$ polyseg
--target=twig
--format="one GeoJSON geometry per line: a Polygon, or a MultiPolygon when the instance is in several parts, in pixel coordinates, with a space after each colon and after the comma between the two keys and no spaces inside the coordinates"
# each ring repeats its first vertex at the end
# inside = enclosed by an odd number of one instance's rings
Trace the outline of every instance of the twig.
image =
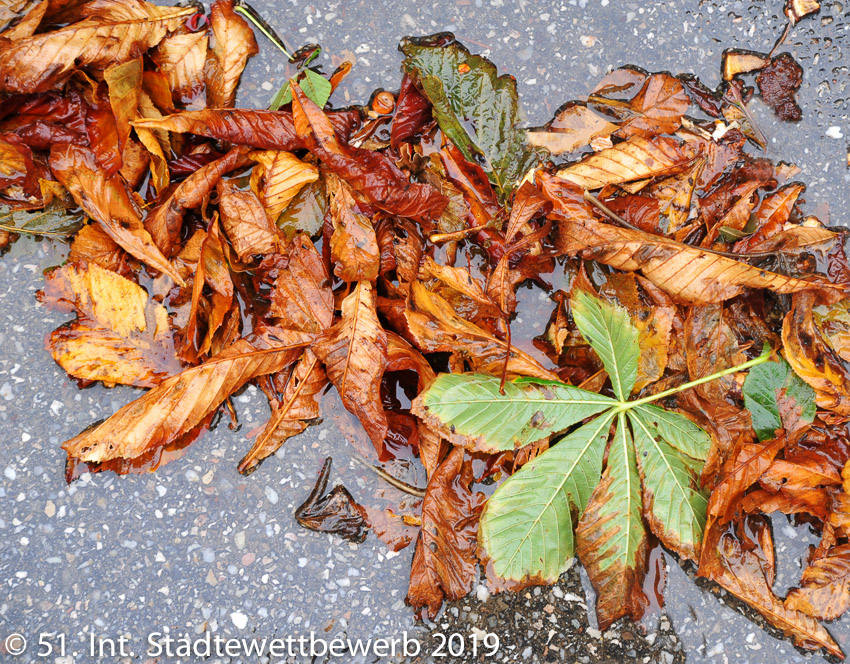
{"type": "MultiPolygon", "coordinates": [[[[644,233],[641,229],[631,224],[611,210],[597,198],[585,190],[584,198],[596,207],[612,220],[626,228],[644,233]]],[[[753,252],[745,254],[741,254],[730,252],[726,252],[709,248],[700,248],[692,247],[698,250],[738,260],[744,260],[752,258],[763,258],[775,256],[777,252],[753,252]]]]}
{"type": "Polygon", "coordinates": [[[357,462],[371,470],[384,480],[399,490],[413,496],[424,498],[426,490],[406,483],[392,476],[381,468],[370,463],[358,456],[354,456],[353,459],[357,462]]]}
{"type": "Polygon", "coordinates": [[[430,241],[435,244],[439,244],[444,242],[461,240],[467,237],[467,236],[488,228],[487,224],[472,227],[449,233],[439,233],[429,236],[430,241]]]}

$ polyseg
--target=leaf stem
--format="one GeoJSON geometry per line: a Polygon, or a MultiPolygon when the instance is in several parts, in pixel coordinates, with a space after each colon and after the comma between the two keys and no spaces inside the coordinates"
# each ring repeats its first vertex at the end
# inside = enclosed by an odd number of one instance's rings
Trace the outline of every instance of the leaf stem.
{"type": "Polygon", "coordinates": [[[623,402],[615,410],[615,412],[621,412],[641,405],[648,404],[697,386],[714,380],[730,374],[739,372],[757,365],[767,362],[771,356],[772,352],[763,352],[761,355],[754,359],[733,367],[728,368],[715,373],[664,391],[657,394],[648,396],[638,400],[623,402]]]}
{"type": "Polygon", "coordinates": [[[282,42],[265,23],[252,7],[244,3],[236,6],[234,10],[250,21],[256,29],[257,29],[280,50],[286,55],[289,60],[293,60],[293,56],[288,52],[282,42]]]}

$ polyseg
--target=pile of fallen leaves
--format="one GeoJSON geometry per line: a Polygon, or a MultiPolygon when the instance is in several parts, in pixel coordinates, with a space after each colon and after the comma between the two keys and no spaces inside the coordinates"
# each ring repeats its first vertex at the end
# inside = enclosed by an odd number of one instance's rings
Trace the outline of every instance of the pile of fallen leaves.
{"type": "MultiPolygon", "coordinates": [[[[565,104],[544,128],[524,130],[514,80],[445,35],[402,42],[403,74],[398,94],[379,90],[368,106],[331,110],[329,100],[352,64],[322,76],[311,46],[288,58],[290,80],[267,111],[233,108],[245,61],[259,50],[251,27],[231,0],[216,0],[208,17],[194,7],[162,7],[139,0],[22,0],[0,7],[0,180],[4,242],[24,233],[71,239],[68,261],[46,275],[42,302],[77,315],[47,338],[49,353],[79,383],[149,387],[138,399],[66,443],[69,479],[84,470],[147,471],[179,455],[241,388],[252,382],[267,395],[272,414],[238,467],[245,474],[320,417],[322,397],[332,390],[360,423],[351,436],[358,456],[386,482],[389,499],[361,506],[341,485],[326,494],[331,462],[296,517],[306,526],[361,539],[367,526],[396,550],[416,541],[408,600],[434,617],[444,599],[458,599],[471,590],[481,562],[493,590],[554,582],[577,553],[598,592],[597,612],[603,629],[624,614],[638,619],[649,604],[645,591],[651,550],[660,544],[759,611],[801,645],[842,653],[819,621],[839,617],[850,604],[850,315],[847,233],[804,214],[796,167],[757,156],[763,138],[746,104],[756,92],[785,119],[798,119],[801,71],[789,54],[726,53],[720,89],[711,91],[695,78],[623,68],[609,73],[585,101],[565,104]],[[774,551],[767,513],[781,511],[822,534],[799,584],[784,600],[773,594],[774,551]],[[510,333],[519,310],[535,336],[510,333]],[[538,311],[541,291],[552,297],[551,316],[538,311]]],[[[792,2],[790,21],[818,8],[814,2],[792,2]]]]}

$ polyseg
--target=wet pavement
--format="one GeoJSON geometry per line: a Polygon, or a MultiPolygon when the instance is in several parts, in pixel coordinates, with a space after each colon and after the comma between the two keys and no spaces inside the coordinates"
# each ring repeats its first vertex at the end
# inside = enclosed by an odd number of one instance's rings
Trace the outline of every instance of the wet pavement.
{"type": "MultiPolygon", "coordinates": [[[[593,599],[585,574],[576,566],[556,586],[490,597],[482,586],[467,599],[448,606],[432,625],[417,624],[404,601],[412,548],[393,555],[372,535],[359,546],[302,529],[293,521],[292,512],[307,496],[325,456],[334,456],[333,478],[364,499],[382,490],[378,479],[353,462],[349,444],[335,422],[342,408],[328,395],[324,423],[289,441],[251,477],[240,477],[235,466],[250,445],[245,434],[263,423],[269,412],[260,393],[251,387],[234,400],[241,427],[233,431],[225,420],[188,450],[185,456],[146,476],[86,475],[70,486],[64,485],[62,442],[139,395],[131,388],[76,387],[43,349],[43,336],[68,318],[39,306],[34,298],[43,270],[64,260],[64,244],[23,238],[0,261],[0,422],[4,452],[0,461],[0,639],[17,630],[30,641],[19,661],[91,662],[90,639],[128,637],[126,661],[158,660],[148,636],[164,644],[162,636],[273,638],[308,636],[325,639],[419,638],[422,652],[407,661],[430,661],[444,638],[457,649],[463,635],[465,652],[441,661],[618,662],[822,662],[825,657],[800,651],[711,584],[693,581],[693,568],[667,556],[667,607],[636,625],[624,619],[601,635],[587,609],[593,599]],[[470,653],[474,634],[495,633],[501,642],[495,657],[479,644],[479,657],[470,653]],[[65,638],[65,658],[59,656],[60,634],[65,638]]],[[[278,2],[255,0],[252,4],[293,47],[316,41],[325,47],[322,61],[329,70],[340,58],[357,59],[337,102],[364,102],[375,87],[397,88],[400,79],[397,43],[402,36],[451,30],[474,51],[488,55],[502,70],[515,74],[530,124],[542,124],[563,101],[581,96],[612,67],[628,63],[653,71],[693,72],[712,87],[718,82],[722,49],[735,46],[768,52],[784,27],[781,1],[739,2],[576,0],[549,2],[492,0],[422,3],[390,1],[278,2]]],[[[753,111],[770,141],[768,156],[797,163],[808,186],[806,209],[838,225],[850,222],[847,153],[850,136],[850,11],[844,3],[826,2],[820,14],[797,25],[785,46],[804,65],[805,77],[799,98],[805,117],[799,125],[778,125],[765,107],[755,101],[753,111]]],[[[240,105],[264,107],[283,80],[282,59],[261,36],[261,54],[251,62],[243,80],[240,105]]],[[[782,516],[774,520],[780,594],[796,582],[807,545],[817,540],[806,528],[792,528],[782,516]]],[[[524,324],[545,326],[550,306],[522,297],[524,324]]],[[[850,647],[850,618],[830,625],[831,634],[846,648],[850,647]]],[[[405,661],[402,657],[348,657],[332,661],[405,661]]],[[[205,661],[259,661],[256,657],[234,656],[205,661]]],[[[310,661],[284,657],[272,661],[310,661]]]]}

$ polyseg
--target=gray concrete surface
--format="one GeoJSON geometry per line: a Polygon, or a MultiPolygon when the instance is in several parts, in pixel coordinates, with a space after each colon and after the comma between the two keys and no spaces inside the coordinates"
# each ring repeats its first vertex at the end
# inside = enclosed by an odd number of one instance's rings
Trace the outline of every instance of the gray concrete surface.
{"type": "MultiPolygon", "coordinates": [[[[822,655],[800,652],[751,613],[668,556],[667,606],[638,625],[623,620],[601,635],[587,609],[592,597],[585,574],[575,566],[557,586],[487,598],[483,590],[448,607],[433,625],[417,624],[404,600],[412,549],[393,556],[372,536],[359,546],[299,528],[291,515],[310,490],[324,455],[334,456],[335,474],[357,497],[379,490],[376,479],[352,462],[348,445],[332,417],[289,442],[253,476],[242,478],[235,467],[249,444],[244,434],[264,422],[268,412],[258,392],[249,389],[235,400],[242,427],[234,432],[224,422],[190,448],[185,456],[152,474],[122,477],[102,473],[65,486],[61,443],[138,395],[130,388],[79,390],[43,351],[43,336],[67,318],[35,303],[43,269],[63,261],[64,245],[22,238],[0,262],[0,423],[3,441],[0,463],[0,639],[17,630],[30,639],[29,649],[17,661],[89,662],[89,638],[130,636],[131,661],[145,661],[150,632],[268,638],[310,634],[326,638],[400,637],[405,632],[422,640],[424,654],[438,645],[436,634],[494,632],[502,639],[499,653],[488,662],[748,662],[759,664],[825,660],[822,655]],[[64,633],[67,657],[37,657],[39,634],[64,633]]],[[[718,81],[721,50],[736,45],[766,52],[782,29],[781,0],[760,2],[571,0],[551,2],[492,0],[460,0],[453,2],[254,0],[254,5],[293,47],[311,40],[323,44],[328,67],[331,55],[356,57],[357,63],[340,95],[363,102],[374,87],[396,88],[399,82],[397,43],[402,36],[452,30],[473,50],[483,53],[516,77],[530,123],[542,124],[563,101],[583,95],[609,68],[628,62],[652,70],[698,73],[709,86],[718,81]]],[[[787,47],[807,70],[800,97],[805,119],[798,125],[778,125],[766,109],[755,104],[753,109],[770,138],[769,157],[797,162],[808,185],[807,209],[828,212],[833,223],[848,223],[848,84],[850,15],[845,4],[826,1],[819,17],[806,19],[791,32],[787,47]]],[[[261,36],[261,54],[251,62],[243,82],[240,104],[263,107],[283,80],[279,56],[261,36]]],[[[774,521],[780,565],[777,591],[795,582],[810,533],[780,518],[774,521]]],[[[525,319],[544,325],[549,313],[523,297],[525,319]]],[[[840,644],[850,647],[850,619],[829,626],[840,644]]],[[[486,661],[466,655],[442,661],[486,661]]],[[[389,661],[353,657],[337,661],[389,661]]]]}

